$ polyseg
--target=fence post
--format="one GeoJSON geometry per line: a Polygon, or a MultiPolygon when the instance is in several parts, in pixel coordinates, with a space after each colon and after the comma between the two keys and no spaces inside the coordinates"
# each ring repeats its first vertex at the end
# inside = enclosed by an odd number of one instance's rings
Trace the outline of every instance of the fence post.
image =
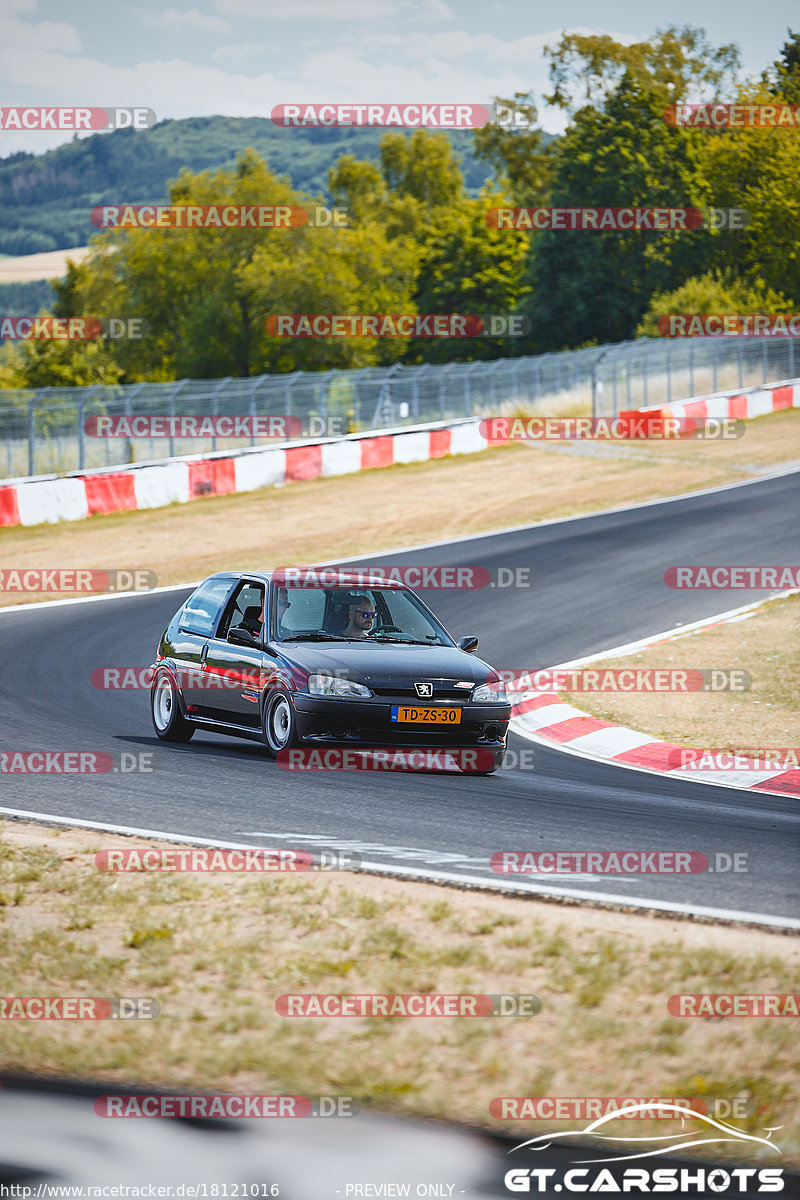
{"type": "Polygon", "coordinates": [[[28,402],[28,475],[32,477],[35,473],[35,406],[36,400],[34,399],[28,402]]]}
{"type": "Polygon", "coordinates": [[[689,356],[689,384],[690,396],[694,397],[694,347],[693,342],[690,338],[688,350],[689,356]]]}
{"type": "Polygon", "coordinates": [[[738,385],[741,389],[743,385],[743,346],[740,338],[737,343],[738,380],[738,385]]]}
{"type": "MultiPolygon", "coordinates": [[[[171,391],[168,400],[168,404],[170,416],[174,418],[176,411],[175,398],[178,393],[186,384],[188,380],[181,380],[171,391]]],[[[169,457],[175,457],[175,447],[174,428],[171,422],[170,428],[169,445],[169,457]]]]}
{"type": "Polygon", "coordinates": [[[712,340],[712,363],[713,373],[712,392],[716,393],[718,386],[718,345],[716,340],[712,340]]]}
{"type": "Polygon", "coordinates": [[[78,470],[85,470],[85,433],[84,426],[85,400],[82,398],[77,401],[78,444],[78,470]]]}
{"type": "Polygon", "coordinates": [[[790,379],[794,378],[794,337],[790,335],[789,342],[789,369],[788,376],[790,379]]]}
{"type": "Polygon", "coordinates": [[[767,353],[768,347],[766,337],[762,342],[762,370],[763,378],[762,382],[766,384],[768,380],[768,357],[767,353]]]}
{"type": "MultiPolygon", "coordinates": [[[[215,417],[218,415],[218,398],[219,394],[228,383],[232,381],[232,377],[226,377],[219,382],[212,394],[212,402],[211,400],[212,416],[215,417]]],[[[217,444],[216,427],[212,439],[212,452],[217,451],[217,444]]]]}

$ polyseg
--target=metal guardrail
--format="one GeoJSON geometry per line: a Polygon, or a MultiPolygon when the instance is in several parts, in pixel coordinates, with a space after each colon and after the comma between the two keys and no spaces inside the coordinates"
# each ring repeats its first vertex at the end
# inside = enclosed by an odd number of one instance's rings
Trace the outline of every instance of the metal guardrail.
{"type": "Polygon", "coordinates": [[[128,465],[132,462],[240,448],[256,443],[254,439],[102,439],[89,436],[84,427],[87,418],[105,415],[289,415],[303,419],[340,417],[343,430],[377,429],[474,416],[534,410],[560,415],[614,415],[618,412],[724,390],[761,385],[770,379],[793,378],[800,363],[800,337],[704,337],[680,339],[648,339],[529,357],[364,369],[128,385],[0,390],[0,471],[10,478],[128,465]]]}

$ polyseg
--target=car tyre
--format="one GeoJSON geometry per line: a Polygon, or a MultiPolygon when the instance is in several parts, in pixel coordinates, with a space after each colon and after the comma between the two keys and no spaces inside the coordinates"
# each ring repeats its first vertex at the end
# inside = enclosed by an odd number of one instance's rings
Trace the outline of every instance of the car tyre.
{"type": "Polygon", "coordinates": [[[151,689],[151,715],[155,732],[161,740],[180,743],[186,743],[191,739],[196,727],[186,720],[181,713],[177,690],[170,674],[166,671],[161,671],[156,674],[151,689]]]}
{"type": "Polygon", "coordinates": [[[262,722],[264,738],[270,754],[275,757],[282,751],[297,746],[300,740],[297,731],[297,724],[294,704],[290,694],[283,691],[276,691],[266,702],[263,709],[262,722]]]}

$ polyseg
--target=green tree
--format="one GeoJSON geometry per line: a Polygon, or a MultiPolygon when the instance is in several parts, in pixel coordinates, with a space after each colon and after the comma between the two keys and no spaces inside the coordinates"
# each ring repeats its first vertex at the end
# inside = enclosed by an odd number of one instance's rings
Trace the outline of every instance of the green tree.
{"type": "Polygon", "coordinates": [[[788,315],[794,311],[791,301],[779,293],[774,292],[760,280],[749,283],[715,269],[701,276],[690,278],[673,291],[655,294],[651,299],[646,313],[636,330],[636,337],[659,337],[658,317],[674,314],[749,314],[768,313],[788,315]]]}

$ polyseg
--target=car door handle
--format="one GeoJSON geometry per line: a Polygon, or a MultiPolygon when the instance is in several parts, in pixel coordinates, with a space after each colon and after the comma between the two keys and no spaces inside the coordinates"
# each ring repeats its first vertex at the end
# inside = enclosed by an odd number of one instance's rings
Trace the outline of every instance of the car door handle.
{"type": "Polygon", "coordinates": [[[206,665],[206,659],[208,654],[209,646],[207,642],[203,647],[201,652],[200,659],[200,663],[201,667],[206,665]]]}

